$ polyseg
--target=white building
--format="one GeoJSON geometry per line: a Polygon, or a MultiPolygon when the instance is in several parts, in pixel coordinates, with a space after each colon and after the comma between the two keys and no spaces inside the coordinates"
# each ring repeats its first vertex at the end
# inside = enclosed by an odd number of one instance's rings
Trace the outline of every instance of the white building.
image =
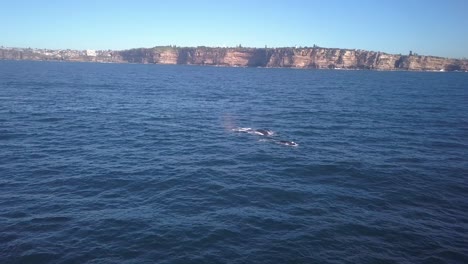
{"type": "Polygon", "coordinates": [[[96,55],[96,51],[94,50],[86,50],[85,52],[87,57],[88,56],[95,57],[96,55]]]}

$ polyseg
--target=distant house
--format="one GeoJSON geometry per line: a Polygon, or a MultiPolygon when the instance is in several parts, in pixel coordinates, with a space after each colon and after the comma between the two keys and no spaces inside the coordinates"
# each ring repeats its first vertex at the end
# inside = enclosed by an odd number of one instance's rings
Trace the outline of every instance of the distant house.
{"type": "Polygon", "coordinates": [[[85,51],[86,55],[87,56],[96,57],[96,51],[94,50],[87,50],[85,51]]]}

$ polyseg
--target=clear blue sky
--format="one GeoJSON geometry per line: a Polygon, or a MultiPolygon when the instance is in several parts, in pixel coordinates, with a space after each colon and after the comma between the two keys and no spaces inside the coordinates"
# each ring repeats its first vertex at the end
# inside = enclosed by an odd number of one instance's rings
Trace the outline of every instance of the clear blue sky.
{"type": "Polygon", "coordinates": [[[30,0],[0,1],[0,46],[63,49],[123,49],[164,45],[193,46],[234,46],[239,45],[253,47],[311,46],[314,44],[325,47],[350,48],[407,54],[411,50],[419,54],[449,57],[468,57],[468,0],[315,0],[293,0],[277,1],[273,0],[185,1],[130,0],[126,1],[112,0],[76,1],[60,0],[52,1],[30,0]]]}

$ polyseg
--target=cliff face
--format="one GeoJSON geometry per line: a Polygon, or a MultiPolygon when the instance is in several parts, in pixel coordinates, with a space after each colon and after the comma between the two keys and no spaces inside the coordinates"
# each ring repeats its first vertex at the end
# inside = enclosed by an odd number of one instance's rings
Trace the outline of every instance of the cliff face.
{"type": "Polygon", "coordinates": [[[409,56],[389,54],[371,51],[342,49],[333,49],[317,47],[309,48],[271,48],[267,49],[247,48],[213,48],[207,47],[187,48],[165,47],[156,47],[154,48],[143,48],[118,51],[84,51],[62,50],[58,51],[50,50],[16,49],[0,49],[0,59],[21,60],[53,60],[76,61],[114,62],[145,63],[205,65],[251,67],[278,67],[332,69],[360,69],[393,70],[438,71],[468,71],[468,60],[450,59],[438,57],[413,55],[409,56]]]}
{"type": "Polygon", "coordinates": [[[468,71],[468,60],[449,59],[430,56],[409,56],[389,54],[378,52],[358,50],[320,48],[283,48],[267,49],[245,48],[210,48],[206,47],[188,48],[157,47],[152,49],[140,49],[120,51],[120,54],[136,54],[129,56],[122,56],[122,61],[146,63],[203,65],[250,67],[279,67],[333,69],[360,69],[393,70],[438,71],[468,71]]]}

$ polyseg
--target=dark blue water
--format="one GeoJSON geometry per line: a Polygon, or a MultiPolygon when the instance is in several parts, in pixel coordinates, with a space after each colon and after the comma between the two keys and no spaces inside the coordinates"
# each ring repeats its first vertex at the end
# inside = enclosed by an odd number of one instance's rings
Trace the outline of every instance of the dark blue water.
{"type": "Polygon", "coordinates": [[[0,66],[0,263],[468,263],[468,73],[436,73],[228,68],[182,66],[1,61],[0,66]],[[269,137],[231,131],[235,127],[266,128],[276,133],[269,137]],[[297,147],[275,144],[281,139],[298,142],[297,147]]]}

